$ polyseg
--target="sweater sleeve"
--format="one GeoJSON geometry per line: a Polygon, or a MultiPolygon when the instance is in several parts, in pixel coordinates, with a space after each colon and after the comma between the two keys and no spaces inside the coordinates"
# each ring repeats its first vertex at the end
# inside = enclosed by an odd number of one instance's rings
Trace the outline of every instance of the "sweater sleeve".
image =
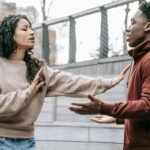
{"type": "Polygon", "coordinates": [[[141,95],[140,99],[129,99],[128,102],[124,103],[120,103],[110,104],[102,102],[102,108],[100,113],[116,117],[116,118],[133,119],[138,119],[142,120],[146,119],[150,119],[150,68],[150,63],[148,60],[146,63],[145,61],[143,65],[142,66],[141,73],[142,71],[141,90],[141,95]]]}
{"type": "Polygon", "coordinates": [[[27,89],[23,90],[19,90],[7,93],[8,94],[0,94],[0,117],[11,116],[15,114],[25,106],[26,106],[26,105],[28,102],[30,98],[31,94],[31,89],[29,86],[27,89]]]}
{"type": "Polygon", "coordinates": [[[87,97],[88,94],[95,95],[99,93],[101,93],[112,87],[112,79],[103,79],[102,77],[94,78],[86,76],[80,75],[73,75],[72,73],[60,71],[61,70],[54,70],[49,67],[47,67],[47,73],[49,77],[48,85],[47,90],[47,96],[62,96],[81,97],[87,97]]]}

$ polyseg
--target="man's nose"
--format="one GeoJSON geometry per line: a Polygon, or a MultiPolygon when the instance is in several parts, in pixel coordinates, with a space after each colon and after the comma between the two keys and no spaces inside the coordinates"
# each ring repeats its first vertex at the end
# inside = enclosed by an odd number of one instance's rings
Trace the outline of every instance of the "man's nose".
{"type": "Polygon", "coordinates": [[[130,28],[132,27],[128,26],[126,30],[126,33],[130,32],[130,28]]]}

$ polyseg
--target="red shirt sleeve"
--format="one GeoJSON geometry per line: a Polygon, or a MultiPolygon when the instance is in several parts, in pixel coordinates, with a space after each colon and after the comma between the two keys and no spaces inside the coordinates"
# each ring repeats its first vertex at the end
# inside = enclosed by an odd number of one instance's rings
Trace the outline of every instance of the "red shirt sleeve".
{"type": "MultiPolygon", "coordinates": [[[[116,118],[129,119],[138,119],[142,120],[146,119],[150,119],[150,58],[145,61],[143,61],[141,65],[140,70],[139,70],[142,76],[140,80],[140,84],[138,80],[136,82],[141,85],[141,90],[136,92],[140,92],[140,98],[138,99],[128,99],[127,102],[123,103],[122,102],[118,103],[111,104],[105,103],[103,101],[100,113],[103,114],[112,116],[116,118]]],[[[128,92],[132,92],[132,88],[131,90],[128,92]]]]}

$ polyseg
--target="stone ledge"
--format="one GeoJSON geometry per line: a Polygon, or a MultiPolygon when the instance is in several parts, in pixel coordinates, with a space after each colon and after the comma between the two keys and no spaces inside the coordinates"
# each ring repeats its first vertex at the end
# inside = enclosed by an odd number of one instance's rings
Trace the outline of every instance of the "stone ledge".
{"type": "Polygon", "coordinates": [[[57,126],[62,127],[60,126],[65,127],[78,127],[76,126],[80,127],[84,127],[97,128],[116,128],[123,129],[124,127],[124,125],[118,125],[114,123],[115,124],[106,124],[102,123],[104,124],[100,124],[93,122],[74,122],[60,121],[57,121],[53,122],[48,122],[50,123],[44,122],[38,122],[34,125],[39,126],[57,126]]]}
{"type": "Polygon", "coordinates": [[[60,122],[56,122],[54,123],[41,123],[37,125],[36,124],[35,136],[37,140],[44,141],[60,141],[65,142],[63,141],[70,142],[92,142],[111,143],[123,143],[123,126],[117,126],[114,124],[109,124],[111,125],[106,124],[88,123],[84,123],[60,122]]]}
{"type": "Polygon", "coordinates": [[[61,141],[63,142],[57,141],[41,141],[37,140],[37,145],[36,149],[39,150],[121,150],[123,148],[123,144],[117,143],[108,143],[92,142],[69,142],[63,141],[65,142],[61,141]]]}
{"type": "Polygon", "coordinates": [[[120,56],[116,56],[107,58],[103,58],[99,59],[91,60],[79,62],[74,63],[70,64],[56,65],[50,66],[56,69],[64,69],[62,70],[76,67],[90,66],[98,64],[104,64],[112,62],[117,62],[131,60],[131,56],[130,58],[129,55],[124,55],[120,56]]]}

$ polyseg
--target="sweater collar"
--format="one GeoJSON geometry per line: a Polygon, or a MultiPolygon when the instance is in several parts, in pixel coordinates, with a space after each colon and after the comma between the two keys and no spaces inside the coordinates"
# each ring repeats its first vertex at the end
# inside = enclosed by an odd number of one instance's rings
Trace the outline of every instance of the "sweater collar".
{"type": "Polygon", "coordinates": [[[24,65],[26,65],[25,61],[21,60],[13,60],[3,57],[0,56],[0,60],[1,59],[6,62],[13,64],[24,65]]]}
{"type": "Polygon", "coordinates": [[[135,48],[128,51],[129,55],[135,59],[133,60],[138,60],[140,58],[146,53],[149,51],[150,51],[150,40],[147,40],[137,46],[135,48]]]}

